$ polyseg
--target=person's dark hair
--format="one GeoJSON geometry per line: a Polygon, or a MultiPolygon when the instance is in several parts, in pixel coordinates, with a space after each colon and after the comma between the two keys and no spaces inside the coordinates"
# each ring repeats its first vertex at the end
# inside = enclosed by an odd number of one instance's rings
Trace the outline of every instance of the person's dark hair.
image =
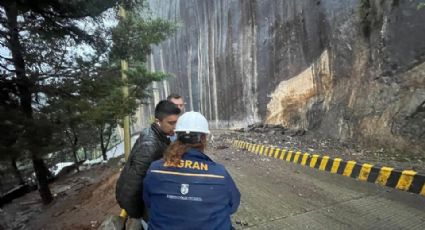
{"type": "Polygon", "coordinates": [[[202,151],[205,149],[206,145],[206,141],[205,134],[201,134],[199,142],[194,143],[192,143],[196,141],[187,141],[190,143],[185,143],[184,139],[183,141],[182,136],[176,141],[171,144],[166,150],[164,154],[164,159],[166,163],[166,165],[172,166],[176,166],[179,164],[182,157],[189,149],[194,148],[198,149],[202,151]]]}
{"type": "Polygon", "coordinates": [[[170,94],[167,98],[168,102],[169,101],[172,99],[178,99],[182,98],[180,95],[172,93],[173,94],[170,94]]]}
{"type": "Polygon", "coordinates": [[[181,132],[177,132],[177,140],[178,140],[185,144],[193,144],[200,143],[201,141],[201,136],[206,134],[193,132],[189,133],[181,132]]]}
{"type": "Polygon", "coordinates": [[[179,115],[181,111],[175,104],[166,100],[162,100],[156,105],[155,110],[155,118],[161,120],[168,116],[173,115],[179,115]]]}

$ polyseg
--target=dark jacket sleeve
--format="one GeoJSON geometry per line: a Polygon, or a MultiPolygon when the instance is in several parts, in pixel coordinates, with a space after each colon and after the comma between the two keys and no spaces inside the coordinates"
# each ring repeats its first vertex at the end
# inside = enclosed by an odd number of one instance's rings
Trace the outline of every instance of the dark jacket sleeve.
{"type": "MultiPolygon", "coordinates": [[[[129,165],[130,170],[132,170],[134,174],[136,174],[142,177],[142,178],[145,176],[148,169],[150,165],[155,159],[159,155],[158,152],[159,152],[163,152],[158,149],[157,143],[156,145],[155,140],[150,139],[146,140],[141,140],[136,143],[130,155],[128,163],[129,165]]],[[[162,157],[162,153],[161,153],[159,157],[160,158],[162,157]]]]}
{"type": "Polygon", "coordinates": [[[230,202],[231,212],[229,213],[233,214],[236,212],[240,204],[240,197],[241,195],[235,183],[229,173],[226,170],[226,182],[230,196],[230,202]]]}
{"type": "Polygon", "coordinates": [[[121,208],[125,209],[130,217],[137,218],[141,217],[143,214],[144,205],[142,197],[143,197],[143,179],[150,165],[154,159],[153,158],[159,154],[157,153],[163,151],[159,150],[156,141],[150,137],[140,136],[136,142],[130,154],[128,161],[124,167],[117,182],[116,193],[116,198],[121,208]]]}

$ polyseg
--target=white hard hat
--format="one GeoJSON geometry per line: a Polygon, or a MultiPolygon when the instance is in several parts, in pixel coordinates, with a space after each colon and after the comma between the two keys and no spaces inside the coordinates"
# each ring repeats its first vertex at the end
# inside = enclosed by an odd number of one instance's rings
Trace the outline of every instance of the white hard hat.
{"type": "Polygon", "coordinates": [[[178,118],[176,126],[175,132],[184,132],[188,133],[193,132],[208,134],[210,133],[207,120],[202,114],[198,112],[191,111],[185,113],[178,118]]]}

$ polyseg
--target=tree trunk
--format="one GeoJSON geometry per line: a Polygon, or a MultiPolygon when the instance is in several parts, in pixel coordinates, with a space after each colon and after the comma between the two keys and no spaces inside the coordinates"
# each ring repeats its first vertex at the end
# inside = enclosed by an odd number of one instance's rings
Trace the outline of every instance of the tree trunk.
{"type": "MultiPolygon", "coordinates": [[[[32,94],[32,84],[25,71],[26,67],[25,61],[23,57],[23,51],[19,36],[19,30],[17,21],[18,13],[16,1],[6,1],[4,4],[4,9],[7,19],[7,26],[10,37],[8,40],[8,47],[10,50],[12,56],[12,60],[15,70],[17,79],[16,84],[19,92],[20,104],[20,109],[26,117],[28,125],[33,122],[32,94]]],[[[47,175],[48,170],[45,168],[43,160],[37,157],[34,149],[30,149],[35,172],[38,182],[40,195],[45,205],[51,202],[53,198],[48,186],[47,175]]],[[[31,139],[31,136],[27,137],[31,139]]]]}
{"type": "Polygon", "coordinates": [[[107,156],[106,151],[107,153],[107,149],[103,148],[101,148],[103,159],[105,161],[107,161],[107,156]]]}
{"type": "Polygon", "coordinates": [[[78,149],[77,151],[77,149],[78,139],[76,135],[75,134],[74,132],[74,139],[72,148],[74,159],[75,164],[76,166],[77,172],[80,172],[79,167],[79,166],[78,163],[79,165],[77,154],[78,149]]]}
{"type": "Polygon", "coordinates": [[[79,163],[77,155],[77,151],[74,147],[73,149],[73,152],[74,160],[77,172],[80,172],[79,167],[79,163]]]}
{"type": "Polygon", "coordinates": [[[19,184],[21,185],[25,184],[25,183],[19,170],[17,167],[16,163],[16,159],[14,156],[11,160],[11,164],[13,171],[13,172],[18,180],[19,180],[19,184]]]}
{"type": "Polygon", "coordinates": [[[107,156],[106,154],[107,150],[107,146],[105,146],[104,139],[103,130],[103,126],[101,126],[100,129],[100,141],[101,147],[100,145],[101,149],[104,162],[105,161],[107,160],[107,156]]]}
{"type": "Polygon", "coordinates": [[[48,186],[47,173],[47,169],[42,159],[38,157],[35,155],[33,155],[32,158],[34,169],[38,182],[38,188],[43,204],[49,204],[53,199],[51,192],[48,186]]]}
{"type": "Polygon", "coordinates": [[[25,61],[22,54],[22,46],[20,42],[19,36],[19,32],[17,20],[18,13],[17,6],[15,1],[9,1],[5,5],[4,9],[7,17],[7,24],[9,31],[10,39],[8,40],[9,46],[7,47],[11,50],[13,64],[16,72],[17,82],[17,87],[19,92],[20,104],[20,108],[27,118],[32,119],[32,104],[31,82],[27,77],[25,71],[25,61]]]}
{"type": "Polygon", "coordinates": [[[85,160],[84,158],[84,162],[85,161],[88,159],[88,155],[87,150],[84,146],[83,148],[85,160]]]}

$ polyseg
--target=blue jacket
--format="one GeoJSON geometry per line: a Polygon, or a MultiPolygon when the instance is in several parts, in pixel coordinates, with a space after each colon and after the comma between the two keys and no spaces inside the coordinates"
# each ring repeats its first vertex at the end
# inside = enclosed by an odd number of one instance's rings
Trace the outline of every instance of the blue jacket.
{"type": "Polygon", "coordinates": [[[167,166],[163,159],[153,162],[150,167],[144,180],[144,186],[143,197],[145,204],[149,210],[149,230],[164,229],[181,230],[198,229],[215,229],[219,230],[232,229],[230,215],[235,213],[240,203],[240,194],[233,180],[225,168],[220,164],[214,162],[207,156],[198,150],[192,149],[183,155],[181,162],[178,166],[167,166]]]}

